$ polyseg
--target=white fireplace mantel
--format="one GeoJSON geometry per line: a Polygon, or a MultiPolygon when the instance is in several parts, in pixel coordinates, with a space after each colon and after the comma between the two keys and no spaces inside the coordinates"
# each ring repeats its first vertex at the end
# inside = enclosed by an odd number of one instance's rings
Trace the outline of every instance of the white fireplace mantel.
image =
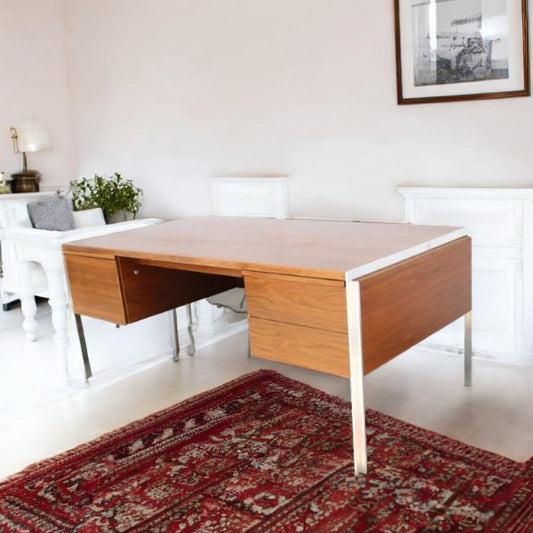
{"type": "MultiPolygon", "coordinates": [[[[472,238],[473,332],[473,348],[475,354],[507,363],[533,364],[533,188],[456,188],[402,187],[397,190],[404,198],[405,221],[412,223],[459,226],[467,228],[472,238]]],[[[454,324],[431,336],[425,343],[441,349],[459,350],[462,342],[460,324],[454,324]]]]}

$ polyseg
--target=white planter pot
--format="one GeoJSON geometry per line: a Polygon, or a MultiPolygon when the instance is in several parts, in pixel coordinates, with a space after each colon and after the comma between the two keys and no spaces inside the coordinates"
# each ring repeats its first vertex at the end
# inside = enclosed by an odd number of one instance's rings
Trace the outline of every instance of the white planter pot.
{"type": "Polygon", "coordinates": [[[78,211],[73,211],[74,220],[76,229],[98,226],[101,226],[106,224],[104,217],[103,212],[101,208],[95,208],[91,209],[78,211]]]}

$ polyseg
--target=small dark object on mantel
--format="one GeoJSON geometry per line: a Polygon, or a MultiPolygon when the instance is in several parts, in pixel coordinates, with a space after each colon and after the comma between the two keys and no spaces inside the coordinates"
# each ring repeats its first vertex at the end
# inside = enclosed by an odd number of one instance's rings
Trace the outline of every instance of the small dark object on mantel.
{"type": "Polygon", "coordinates": [[[22,193],[39,192],[39,182],[41,178],[41,174],[36,171],[29,170],[25,172],[14,173],[11,176],[13,180],[11,185],[11,189],[13,193],[22,193]]]}

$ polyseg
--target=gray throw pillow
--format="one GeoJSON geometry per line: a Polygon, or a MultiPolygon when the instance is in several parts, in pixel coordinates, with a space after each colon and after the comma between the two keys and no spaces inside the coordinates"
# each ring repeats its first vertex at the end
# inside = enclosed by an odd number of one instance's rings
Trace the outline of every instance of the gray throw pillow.
{"type": "Polygon", "coordinates": [[[71,204],[67,199],[56,196],[44,197],[36,201],[27,204],[28,214],[33,227],[39,229],[61,231],[69,230],[74,228],[74,221],[71,204]]]}

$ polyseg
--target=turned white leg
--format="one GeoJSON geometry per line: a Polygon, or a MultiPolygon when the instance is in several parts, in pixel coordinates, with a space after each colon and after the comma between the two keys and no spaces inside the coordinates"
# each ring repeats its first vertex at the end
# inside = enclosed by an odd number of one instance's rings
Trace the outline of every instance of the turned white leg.
{"type": "Polygon", "coordinates": [[[51,318],[55,333],[54,338],[56,349],[57,366],[59,379],[68,379],[69,374],[68,367],[68,353],[67,349],[69,344],[68,325],[69,318],[68,307],[68,294],[65,282],[65,272],[62,263],[55,260],[50,261],[44,261],[41,263],[45,272],[47,280],[49,293],[49,304],[51,308],[51,318]]]}
{"type": "Polygon", "coordinates": [[[24,259],[19,259],[18,261],[20,288],[20,292],[21,308],[23,316],[23,328],[27,339],[35,342],[37,325],[36,316],[37,308],[35,300],[34,291],[31,275],[31,262],[24,259]]]}
{"type": "Polygon", "coordinates": [[[47,279],[49,292],[49,304],[51,308],[51,317],[55,332],[54,341],[56,346],[61,347],[68,346],[69,342],[68,329],[68,298],[66,288],[64,284],[65,274],[63,267],[59,265],[43,263],[47,279]]]}

